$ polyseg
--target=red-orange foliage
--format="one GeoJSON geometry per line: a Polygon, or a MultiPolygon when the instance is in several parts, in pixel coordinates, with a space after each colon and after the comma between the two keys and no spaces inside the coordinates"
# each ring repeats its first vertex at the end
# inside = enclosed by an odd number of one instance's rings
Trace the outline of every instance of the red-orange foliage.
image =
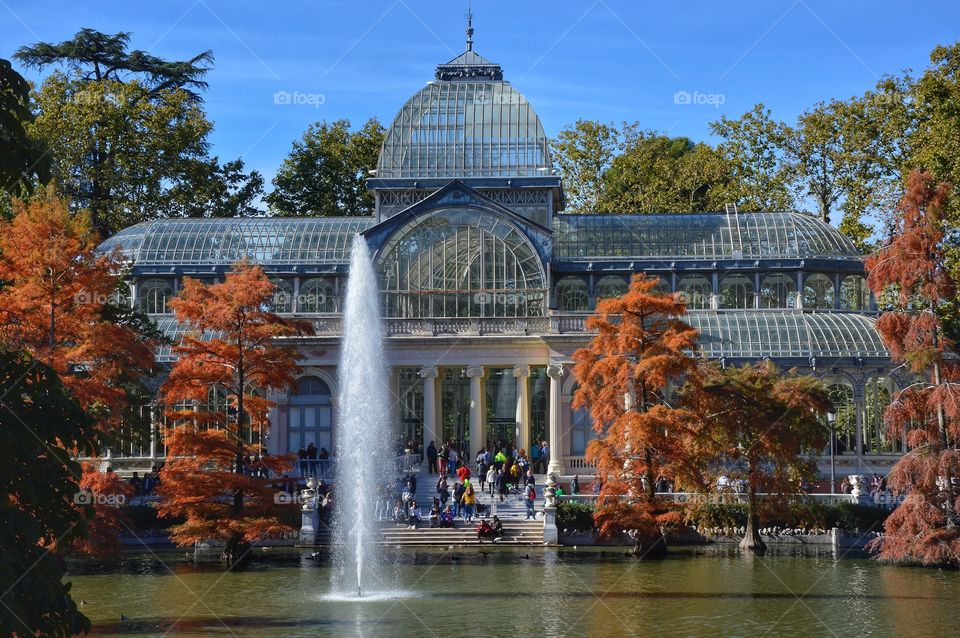
{"type": "Polygon", "coordinates": [[[960,472],[960,370],[952,346],[944,336],[940,310],[955,299],[958,287],[947,267],[946,215],[951,188],[948,184],[935,184],[929,174],[916,171],[909,176],[908,189],[900,205],[892,239],[879,251],[867,259],[868,285],[878,297],[884,294],[895,296],[895,305],[878,319],[877,328],[895,360],[903,361],[922,379],[897,393],[884,415],[891,437],[905,436],[910,449],[889,473],[888,486],[896,493],[904,495],[904,501],[885,522],[885,535],[873,544],[881,559],[960,566],[960,488],[956,485],[960,472]]]}
{"type": "MultiPolygon", "coordinates": [[[[128,399],[128,391],[135,381],[148,373],[154,362],[154,344],[128,327],[111,321],[106,315],[108,299],[122,283],[122,265],[112,256],[96,256],[98,239],[85,212],[71,214],[65,201],[57,197],[50,187],[26,202],[13,200],[14,218],[0,223],[0,342],[7,348],[26,351],[53,369],[83,409],[95,418],[100,437],[99,445],[118,426],[128,399]]],[[[119,521],[110,517],[111,512],[98,508],[96,514],[107,513],[107,521],[90,520],[91,538],[81,548],[103,553],[117,545],[117,538],[109,539],[119,521]]],[[[86,476],[86,467],[82,482],[100,481],[96,475],[86,476]]]]}
{"type": "Polygon", "coordinates": [[[696,391],[685,393],[683,404],[700,416],[693,455],[711,460],[712,467],[706,472],[713,477],[723,474],[733,481],[745,480],[748,499],[748,521],[742,548],[762,551],[765,546],[759,535],[761,509],[757,494],[768,494],[765,506],[784,505],[788,498],[802,495],[802,483],[813,478],[816,463],[803,451],[824,449],[829,433],[819,417],[832,405],[825,387],[817,378],[791,373],[783,376],[771,362],[726,369],[710,365],[696,391]]]}
{"type": "Polygon", "coordinates": [[[292,348],[277,344],[275,340],[309,331],[308,323],[287,320],[265,310],[276,289],[259,266],[239,262],[221,283],[208,285],[186,278],[180,295],[171,302],[178,318],[190,331],[173,350],[179,356],[161,390],[168,414],[176,424],[166,431],[167,461],[160,474],[161,516],[184,516],[186,522],[173,527],[172,539],[181,546],[214,539],[227,541],[223,559],[233,564],[245,556],[249,542],[291,531],[280,519],[285,506],[275,503],[276,490],[269,479],[252,476],[252,470],[259,466],[276,476],[291,469],[290,458],[264,455],[259,434],[269,426],[268,412],[273,403],[265,396],[270,392],[290,387],[297,371],[297,354],[292,348]],[[207,408],[208,395],[215,389],[223,389],[235,416],[207,408]],[[216,337],[204,340],[203,332],[216,337]]]}
{"type": "Polygon", "coordinates": [[[85,410],[97,416],[101,428],[108,429],[117,423],[127,398],[124,382],[147,372],[153,365],[153,344],[129,328],[109,321],[104,316],[108,298],[117,290],[122,278],[122,267],[114,258],[95,255],[98,239],[85,212],[71,214],[65,202],[48,189],[26,202],[13,200],[14,218],[0,225],[0,281],[0,340],[10,348],[25,350],[54,369],[85,410]]]}
{"type": "Polygon", "coordinates": [[[88,504],[93,503],[95,513],[94,517],[88,520],[88,537],[75,543],[72,549],[84,553],[99,556],[107,556],[114,555],[121,550],[118,534],[129,527],[129,521],[121,509],[133,495],[134,489],[115,472],[100,472],[90,464],[84,464],[82,477],[79,486],[88,504]]]}
{"type": "Polygon", "coordinates": [[[586,321],[587,329],[597,332],[589,346],[574,353],[575,366],[573,373],[579,385],[574,397],[573,408],[589,408],[598,437],[588,445],[587,457],[597,463],[597,476],[603,482],[595,518],[601,535],[609,537],[628,531],[634,534],[640,543],[660,543],[662,527],[680,522],[681,516],[673,505],[655,497],[655,482],[661,476],[691,483],[696,475],[696,460],[685,452],[694,414],[669,404],[664,395],[668,388],[697,376],[697,363],[691,356],[697,348],[697,331],[679,319],[687,312],[683,303],[677,296],[656,291],[658,278],[635,274],[625,295],[599,301],[594,315],[586,321]]]}

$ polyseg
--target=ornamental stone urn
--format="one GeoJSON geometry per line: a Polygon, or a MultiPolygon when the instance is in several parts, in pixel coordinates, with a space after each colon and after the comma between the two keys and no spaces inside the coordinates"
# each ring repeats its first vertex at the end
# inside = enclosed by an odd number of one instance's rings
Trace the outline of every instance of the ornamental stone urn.
{"type": "Polygon", "coordinates": [[[307,482],[307,487],[303,491],[301,495],[301,508],[302,520],[299,539],[301,545],[313,545],[316,541],[316,534],[319,524],[318,500],[316,490],[317,482],[315,478],[310,478],[307,482]]]}
{"type": "Polygon", "coordinates": [[[860,475],[853,474],[855,475],[849,475],[848,478],[851,486],[851,490],[850,494],[855,498],[859,498],[862,493],[863,481],[863,477],[860,475]]]}

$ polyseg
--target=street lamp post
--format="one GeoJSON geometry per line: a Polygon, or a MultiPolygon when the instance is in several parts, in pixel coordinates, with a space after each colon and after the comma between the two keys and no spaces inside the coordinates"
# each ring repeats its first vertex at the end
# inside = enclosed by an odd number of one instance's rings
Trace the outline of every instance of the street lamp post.
{"type": "Polygon", "coordinates": [[[833,412],[828,412],[827,417],[830,430],[830,490],[831,494],[836,494],[835,468],[835,446],[836,438],[835,434],[836,414],[833,412]]]}

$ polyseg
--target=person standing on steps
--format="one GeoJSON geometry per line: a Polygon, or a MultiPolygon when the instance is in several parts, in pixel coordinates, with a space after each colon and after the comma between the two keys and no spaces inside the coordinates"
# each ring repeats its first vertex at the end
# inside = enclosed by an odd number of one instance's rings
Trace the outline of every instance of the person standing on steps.
{"type": "Polygon", "coordinates": [[[453,495],[454,501],[455,516],[462,516],[463,510],[462,501],[465,488],[462,482],[457,482],[455,486],[453,495]]]}
{"type": "Polygon", "coordinates": [[[447,446],[445,442],[441,447],[438,453],[438,470],[441,475],[447,475],[447,461],[448,455],[447,446]]]}
{"type": "Polygon", "coordinates": [[[571,495],[575,495],[579,494],[580,487],[579,482],[579,475],[574,475],[572,482],[571,480],[570,489],[571,495]]]}
{"type": "Polygon", "coordinates": [[[536,518],[534,506],[535,506],[536,492],[534,485],[531,483],[526,484],[525,492],[526,520],[534,519],[536,518]]]}
{"type": "Polygon", "coordinates": [[[547,441],[543,441],[541,444],[541,453],[539,458],[540,464],[540,473],[546,473],[548,466],[550,458],[550,449],[547,441]]]}
{"type": "Polygon", "coordinates": [[[441,474],[437,484],[437,494],[442,506],[445,507],[450,495],[446,475],[441,474]]]}
{"type": "Polygon", "coordinates": [[[509,490],[508,477],[504,470],[500,470],[497,474],[496,484],[501,504],[504,501],[505,497],[509,490]]]}
{"type": "Polygon", "coordinates": [[[438,451],[433,440],[431,440],[427,448],[426,453],[428,464],[428,473],[432,474],[438,472],[438,451]]]}
{"type": "Polygon", "coordinates": [[[487,471],[486,477],[486,481],[489,487],[489,492],[491,497],[493,497],[495,493],[496,489],[497,472],[495,467],[491,464],[487,471]]]}
{"type": "Polygon", "coordinates": [[[535,477],[532,469],[528,469],[524,478],[524,485],[525,487],[529,485],[535,485],[535,477]]]}
{"type": "Polygon", "coordinates": [[[476,501],[476,494],[474,488],[468,478],[465,482],[465,486],[462,499],[463,501],[463,506],[464,518],[467,523],[472,522],[474,508],[476,501]]]}

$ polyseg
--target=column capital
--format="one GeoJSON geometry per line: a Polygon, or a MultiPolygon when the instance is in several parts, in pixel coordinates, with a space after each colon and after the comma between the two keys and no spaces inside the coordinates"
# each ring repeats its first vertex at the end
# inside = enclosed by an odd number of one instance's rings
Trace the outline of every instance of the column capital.
{"type": "Polygon", "coordinates": [[[564,372],[564,368],[562,364],[549,364],[546,369],[546,373],[548,377],[559,380],[563,376],[564,372]]]}
{"type": "Polygon", "coordinates": [[[419,377],[423,379],[431,379],[439,377],[439,369],[435,366],[429,366],[427,367],[421,368],[418,372],[419,377]]]}
{"type": "Polygon", "coordinates": [[[516,366],[513,370],[513,376],[516,378],[525,378],[529,377],[531,373],[530,366],[526,365],[521,366],[516,366]]]}
{"type": "Polygon", "coordinates": [[[471,366],[466,369],[466,376],[469,378],[483,378],[485,375],[485,369],[481,366],[471,366]]]}

